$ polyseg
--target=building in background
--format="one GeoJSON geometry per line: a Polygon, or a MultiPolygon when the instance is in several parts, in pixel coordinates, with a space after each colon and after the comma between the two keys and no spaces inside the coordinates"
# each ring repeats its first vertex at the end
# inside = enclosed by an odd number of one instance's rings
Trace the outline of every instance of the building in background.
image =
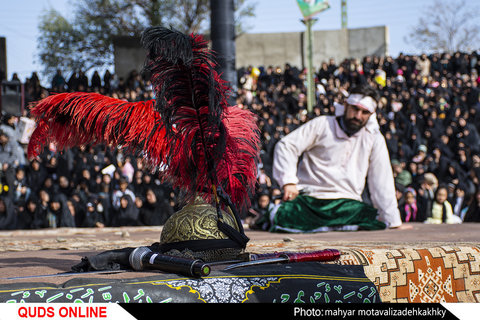
{"type": "MultiPolygon", "coordinates": [[[[286,63],[303,68],[306,64],[306,44],[304,32],[290,32],[288,33],[268,33],[246,34],[240,35],[236,40],[236,68],[251,66],[282,66],[286,63]]],[[[313,66],[318,69],[323,61],[327,61],[331,58],[338,62],[346,58],[362,58],[368,55],[384,56],[388,55],[388,29],[385,25],[379,27],[314,31],[313,52],[313,66]]],[[[146,54],[145,50],[141,48],[140,39],[128,37],[120,37],[114,42],[115,62],[115,73],[120,77],[126,78],[132,70],[141,70],[144,64],[146,54]]]]}
{"type": "MultiPolygon", "coordinates": [[[[345,29],[318,31],[313,31],[313,65],[318,69],[322,62],[327,61],[332,57],[337,63],[347,58],[362,58],[368,55],[384,56],[388,54],[388,29],[384,26],[378,27],[354,29],[345,29]]],[[[286,63],[302,68],[306,66],[306,41],[304,32],[291,32],[289,33],[278,33],[246,34],[242,35],[237,38],[237,68],[244,67],[249,65],[256,66],[282,66],[286,63]]]]}

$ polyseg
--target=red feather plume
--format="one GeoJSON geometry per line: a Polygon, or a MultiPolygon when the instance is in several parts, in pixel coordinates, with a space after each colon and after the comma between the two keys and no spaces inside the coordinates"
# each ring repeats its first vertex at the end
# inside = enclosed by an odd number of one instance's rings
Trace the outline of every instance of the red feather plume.
{"type": "Polygon", "coordinates": [[[28,147],[28,158],[36,157],[42,152],[45,145],[53,141],[60,150],[78,145],[103,143],[109,145],[122,148],[130,152],[143,155],[152,166],[158,166],[163,163],[165,155],[165,130],[159,113],[153,108],[155,101],[129,102],[104,96],[96,93],[88,93],[77,92],[73,93],[64,93],[52,95],[36,103],[31,113],[37,120],[37,126],[30,139],[28,147]]]}
{"type": "Polygon", "coordinates": [[[142,41],[148,52],[146,67],[152,74],[151,80],[156,94],[156,108],[160,113],[165,124],[167,144],[170,148],[167,167],[171,176],[175,177],[177,186],[186,187],[188,191],[187,196],[192,197],[201,193],[208,201],[212,201],[212,188],[222,188],[237,207],[248,205],[256,182],[259,141],[259,133],[254,116],[251,112],[229,105],[226,98],[230,89],[215,70],[216,62],[207,42],[199,35],[188,36],[174,30],[161,27],[147,28],[142,36],[142,41]]]}

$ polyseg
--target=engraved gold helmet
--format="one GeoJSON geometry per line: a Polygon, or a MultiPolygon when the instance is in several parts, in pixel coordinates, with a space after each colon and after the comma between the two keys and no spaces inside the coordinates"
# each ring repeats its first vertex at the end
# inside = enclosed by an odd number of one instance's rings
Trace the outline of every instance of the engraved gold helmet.
{"type": "Polygon", "coordinates": [[[186,205],[180,210],[173,214],[166,222],[163,228],[160,238],[160,251],[176,254],[188,255],[195,258],[201,258],[206,261],[222,260],[235,258],[242,252],[248,239],[243,233],[243,229],[240,223],[229,209],[218,212],[217,208],[206,202],[201,197],[196,197],[194,201],[186,205]],[[239,241],[234,240],[240,235],[239,241]]]}

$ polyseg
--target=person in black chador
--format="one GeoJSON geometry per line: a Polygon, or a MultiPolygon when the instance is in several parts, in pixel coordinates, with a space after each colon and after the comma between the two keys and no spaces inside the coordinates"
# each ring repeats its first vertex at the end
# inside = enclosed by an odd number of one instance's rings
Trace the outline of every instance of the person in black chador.
{"type": "Polygon", "coordinates": [[[50,200],[50,196],[46,189],[41,189],[38,193],[38,201],[36,201],[36,208],[34,213],[34,217],[32,223],[32,229],[45,228],[50,227],[49,222],[47,217],[48,215],[48,209],[50,200]]]}
{"type": "Polygon", "coordinates": [[[463,222],[480,222],[480,190],[477,190],[474,195],[470,201],[469,205],[464,217],[463,222]]]}
{"type": "Polygon", "coordinates": [[[31,161],[29,166],[26,171],[26,176],[27,182],[29,186],[31,189],[32,194],[36,194],[39,190],[47,176],[47,173],[45,169],[42,165],[39,159],[40,158],[36,158],[31,161]]]}
{"type": "Polygon", "coordinates": [[[0,230],[10,230],[15,229],[16,225],[16,214],[15,209],[12,202],[8,197],[2,196],[0,198],[0,230]]]}
{"type": "Polygon", "coordinates": [[[89,202],[86,204],[86,208],[85,217],[81,226],[84,227],[90,227],[88,228],[96,227],[100,227],[100,228],[105,226],[105,220],[102,213],[98,211],[97,207],[98,205],[98,199],[91,198],[89,202]]]}
{"type": "Polygon", "coordinates": [[[19,210],[17,220],[17,229],[31,229],[35,228],[34,223],[34,219],[39,215],[40,209],[38,202],[39,201],[36,195],[31,195],[26,202],[24,206],[20,207],[19,210]]]}
{"type": "Polygon", "coordinates": [[[165,224],[166,220],[173,214],[173,209],[170,205],[167,198],[160,197],[156,194],[152,188],[148,188],[145,194],[145,200],[143,203],[143,207],[141,208],[139,217],[141,222],[145,225],[153,226],[156,225],[161,225],[165,224]]]}
{"type": "Polygon", "coordinates": [[[258,197],[249,210],[246,220],[248,224],[251,229],[257,229],[262,230],[268,223],[268,215],[274,205],[273,206],[272,200],[268,192],[264,191],[258,195],[258,197]]]}
{"type": "Polygon", "coordinates": [[[133,226],[138,225],[138,221],[139,211],[131,197],[126,194],[120,197],[120,204],[119,208],[114,211],[113,226],[133,226]]]}
{"type": "Polygon", "coordinates": [[[49,204],[49,208],[47,217],[50,223],[50,227],[75,227],[75,223],[74,218],[71,213],[68,207],[67,202],[67,198],[62,194],[54,194],[49,204]]]}

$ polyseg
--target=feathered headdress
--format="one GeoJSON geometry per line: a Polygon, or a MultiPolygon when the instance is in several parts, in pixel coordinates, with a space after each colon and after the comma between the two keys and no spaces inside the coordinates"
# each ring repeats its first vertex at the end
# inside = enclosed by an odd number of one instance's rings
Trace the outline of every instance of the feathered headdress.
{"type": "Polygon", "coordinates": [[[215,70],[215,63],[207,42],[199,35],[188,36],[176,31],[159,27],[146,29],[142,37],[143,46],[148,50],[146,67],[152,75],[151,79],[156,97],[155,109],[160,113],[166,130],[166,144],[170,147],[167,158],[169,176],[174,177],[178,186],[188,186],[191,195],[198,193],[212,194],[212,185],[223,188],[237,205],[246,200],[245,191],[254,187],[256,176],[256,154],[258,150],[258,131],[253,113],[228,105],[226,98],[229,89],[215,70]]]}
{"type": "MultiPolygon", "coordinates": [[[[104,143],[141,154],[151,164],[162,167],[162,177],[184,191],[188,201],[198,195],[216,206],[219,215],[221,206],[230,206],[239,223],[237,209],[250,205],[250,197],[255,188],[257,171],[257,161],[259,145],[259,133],[254,115],[250,112],[228,104],[226,99],[229,88],[215,70],[216,63],[206,41],[199,35],[188,36],[175,30],[159,27],[146,29],[142,36],[142,43],[148,52],[145,68],[150,72],[156,100],[131,103],[91,93],[67,93],[54,95],[42,100],[32,109],[32,113],[37,119],[38,125],[31,138],[28,150],[29,157],[37,156],[47,142],[52,141],[60,148],[90,143],[104,143]]],[[[224,226],[219,218],[219,228],[245,245],[248,240],[242,233],[238,238],[228,226],[224,226]]]]}

